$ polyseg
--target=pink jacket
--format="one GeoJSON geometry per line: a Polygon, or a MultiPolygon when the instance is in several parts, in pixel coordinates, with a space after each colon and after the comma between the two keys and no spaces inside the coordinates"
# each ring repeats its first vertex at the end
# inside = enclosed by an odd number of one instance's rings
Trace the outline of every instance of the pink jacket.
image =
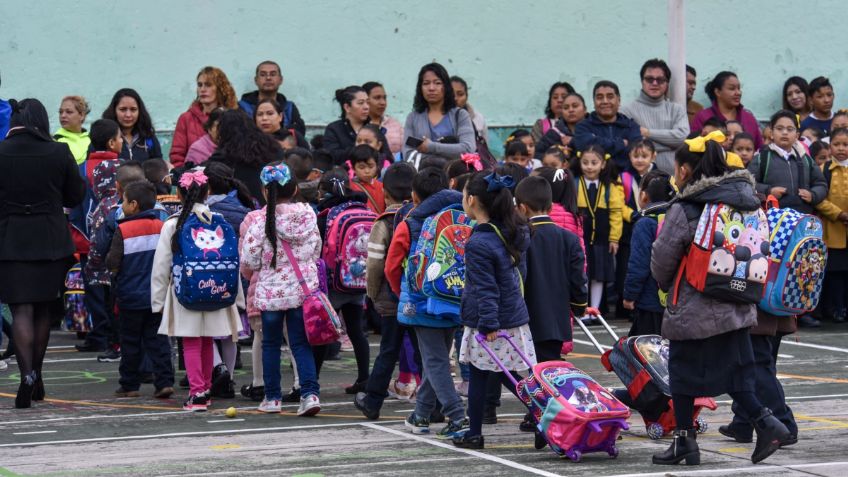
{"type": "Polygon", "coordinates": [[[388,142],[388,146],[392,153],[396,154],[402,150],[404,133],[403,130],[403,126],[395,119],[390,116],[385,115],[380,126],[386,130],[385,135],[388,142]]]}
{"type": "Polygon", "coordinates": [[[169,160],[174,167],[178,167],[184,164],[189,147],[197,140],[204,136],[206,132],[203,127],[209,116],[203,112],[199,104],[194,102],[188,110],[180,115],[177,122],[173,137],[173,141],[169,155],[169,160]]]}
{"type": "Polygon", "coordinates": [[[216,150],[217,146],[212,140],[209,134],[204,134],[201,138],[197,140],[191,145],[185,158],[185,162],[191,162],[197,165],[204,163],[212,154],[216,150]]]}
{"type": "MultiPolygon", "coordinates": [[[[758,121],[751,111],[740,105],[738,109],[736,119],[742,126],[744,131],[751,135],[754,140],[755,150],[759,150],[763,144],[763,140],[758,121]]],[[[695,115],[690,126],[692,131],[700,131],[703,127],[704,123],[710,118],[715,117],[723,121],[727,121],[727,119],[719,110],[717,105],[714,102],[709,108],[705,108],[695,115]]]]}
{"type": "MultiPolygon", "coordinates": [[[[584,253],[584,258],[586,255],[586,251],[585,247],[582,222],[579,217],[577,217],[565,210],[561,204],[554,203],[551,210],[550,215],[552,221],[559,226],[575,234],[579,238],[582,249],[584,253]]],[[[584,272],[586,269],[586,263],[584,259],[584,272]]]]}
{"type": "Polygon", "coordinates": [[[257,311],[275,311],[293,309],[301,306],[305,296],[296,274],[281,244],[284,241],[290,245],[295,259],[309,289],[314,290],[318,288],[318,277],[316,264],[320,254],[321,240],[317,225],[317,217],[311,206],[305,203],[283,203],[277,205],[275,221],[277,236],[276,268],[270,268],[273,252],[265,233],[265,208],[261,209],[259,216],[253,217],[240,245],[240,252],[242,268],[254,271],[258,276],[254,290],[253,301],[257,311]]]}

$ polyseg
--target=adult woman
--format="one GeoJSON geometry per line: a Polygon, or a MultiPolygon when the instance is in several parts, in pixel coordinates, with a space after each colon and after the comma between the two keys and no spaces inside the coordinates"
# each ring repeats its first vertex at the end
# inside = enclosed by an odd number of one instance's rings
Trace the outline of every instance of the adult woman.
{"type": "Polygon", "coordinates": [[[349,152],[355,144],[356,134],[370,119],[370,108],[366,91],[360,86],[353,85],[335,91],[335,99],[340,104],[341,114],[340,119],[328,124],[325,130],[323,141],[324,147],[332,156],[334,165],[342,165],[348,158],[349,152]]]}
{"type": "Polygon", "coordinates": [[[188,110],[180,115],[174,132],[173,141],[169,157],[171,163],[175,168],[183,165],[188,150],[192,143],[203,136],[205,132],[203,126],[208,119],[209,112],[218,107],[233,109],[237,108],[236,94],[225,73],[217,67],[205,66],[199,73],[197,77],[196,98],[188,110]]]}
{"type": "Polygon", "coordinates": [[[262,195],[262,185],[259,178],[261,170],[266,164],[283,159],[283,152],[278,143],[270,136],[262,132],[242,110],[229,110],[222,113],[218,128],[218,147],[208,161],[221,161],[234,169],[234,177],[245,183],[254,199],[264,205],[264,199],[262,195]]]}
{"type": "Polygon", "coordinates": [[[784,110],[789,110],[800,116],[800,122],[807,118],[811,112],[812,108],[807,96],[808,84],[804,78],[797,76],[792,76],[785,81],[783,88],[782,102],[784,110]]]}
{"type": "Polygon", "coordinates": [[[562,106],[562,115],[556,122],[553,127],[546,132],[536,144],[535,155],[536,159],[541,159],[550,147],[558,145],[563,147],[566,157],[570,158],[572,153],[571,143],[578,123],[584,119],[588,114],[584,99],[579,93],[569,93],[564,100],[562,106]]]}
{"type": "Polygon", "coordinates": [[[140,96],[133,88],[122,88],[115,93],[109,105],[103,113],[101,118],[113,120],[119,124],[123,138],[123,148],[118,158],[129,160],[135,160],[141,162],[151,158],[163,158],[160,144],[156,136],[150,116],[140,96]]]}
{"type": "Polygon", "coordinates": [[[574,88],[567,82],[556,82],[551,87],[549,91],[548,100],[545,110],[545,117],[540,119],[535,122],[531,132],[534,142],[538,143],[540,139],[556,122],[562,115],[562,108],[565,100],[568,95],[575,92],[574,88]]]}
{"type": "Polygon", "coordinates": [[[692,417],[695,396],[716,396],[727,392],[752,420],[757,436],[757,443],[751,458],[754,463],[761,461],[777,450],[789,437],[789,431],[759,400],[754,392],[754,357],[748,329],[757,323],[757,306],[753,303],[737,303],[711,297],[696,290],[686,279],[675,280],[680,265],[694,239],[702,208],[709,203],[723,203],[739,211],[756,211],[760,206],[753,187],[754,179],[746,170],[731,170],[727,165],[721,143],[725,139],[723,133],[714,133],[708,136],[688,140],[675,153],[675,180],[680,189],[677,202],[668,209],[662,230],[653,247],[651,270],[662,290],[669,290],[669,305],[665,313],[662,335],[670,340],[669,355],[670,384],[677,427],[674,433],[674,441],[669,449],[652,457],[655,464],[675,464],[685,459],[688,465],[699,465],[700,458],[692,417]]]}
{"type": "Polygon", "coordinates": [[[468,101],[468,86],[466,81],[462,78],[458,76],[451,76],[451,85],[453,89],[457,107],[461,108],[467,111],[471,117],[474,126],[478,134],[484,138],[488,138],[488,129],[486,121],[482,114],[478,111],[474,109],[468,101]]]}
{"type": "Polygon", "coordinates": [[[735,120],[741,123],[744,130],[754,138],[755,148],[759,149],[764,144],[758,122],[751,111],[744,108],[741,102],[742,93],[740,81],[735,73],[728,71],[721,71],[712,80],[705,85],[705,91],[711,101],[711,106],[700,111],[693,119],[691,127],[692,132],[701,130],[708,119],[715,117],[722,121],[735,120]]]}
{"type": "Polygon", "coordinates": [[[363,88],[368,96],[369,112],[369,122],[378,126],[388,142],[388,147],[393,155],[401,151],[403,138],[403,126],[394,118],[385,114],[387,107],[387,97],[386,92],[382,84],[374,81],[364,83],[363,88]]]}
{"type": "Polygon", "coordinates": [[[450,85],[450,78],[445,68],[437,63],[431,63],[422,67],[418,75],[413,111],[407,116],[404,128],[404,158],[408,160],[415,151],[423,156],[437,156],[446,160],[459,159],[462,153],[476,152],[476,140],[470,114],[456,105],[453,89],[450,85]],[[411,145],[418,141],[421,142],[416,146],[411,145]]]}
{"type": "Polygon", "coordinates": [[[81,96],[66,96],[61,103],[59,111],[59,117],[61,128],[54,133],[54,138],[56,141],[68,144],[77,164],[82,164],[86,159],[90,143],[91,142],[87,131],[83,128],[83,124],[87,115],[90,111],[87,101],[81,96]]]}
{"type": "Polygon", "coordinates": [[[294,129],[286,129],[282,127],[284,119],[284,113],[283,106],[273,99],[264,99],[259,101],[254,111],[254,121],[257,127],[265,133],[270,135],[279,142],[284,149],[289,149],[295,147],[300,147],[309,150],[310,146],[308,142],[300,132],[294,129]]]}
{"type": "Polygon", "coordinates": [[[9,304],[13,317],[14,342],[21,381],[15,402],[16,408],[29,408],[32,400],[43,400],[45,395],[41,369],[49,338],[51,319],[50,306],[60,296],[66,272],[73,262],[74,247],[62,207],[74,207],[83,200],[85,187],[76,162],[68,146],[51,140],[46,109],[37,99],[27,99],[18,103],[10,100],[13,109],[8,136],[0,145],[0,235],[3,239],[0,243],[0,301],[9,304]]]}

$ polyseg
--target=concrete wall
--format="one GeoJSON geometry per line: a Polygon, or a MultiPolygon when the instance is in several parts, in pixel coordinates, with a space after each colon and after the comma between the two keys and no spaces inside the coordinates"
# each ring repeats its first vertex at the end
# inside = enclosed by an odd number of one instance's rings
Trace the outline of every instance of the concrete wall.
{"type": "MultiPolygon", "coordinates": [[[[550,83],[565,79],[586,96],[594,82],[603,78],[618,82],[626,102],[639,92],[638,68],[647,57],[666,57],[666,2],[662,0],[563,0],[417,1],[261,0],[237,2],[218,0],[83,1],[41,0],[37,2],[3,2],[0,6],[0,98],[38,96],[51,112],[57,110],[61,96],[81,93],[92,102],[92,119],[98,117],[117,88],[135,87],[146,101],[158,130],[170,130],[194,97],[194,79],[199,68],[210,63],[225,69],[239,94],[252,89],[253,67],[264,58],[281,62],[286,79],[282,91],[297,103],[308,124],[323,124],[338,117],[338,106],[332,100],[335,88],[376,79],[384,83],[390,96],[389,113],[403,120],[410,108],[419,66],[435,59],[469,81],[471,101],[493,125],[529,124],[542,115],[550,83]]],[[[848,50],[840,46],[839,35],[848,19],[843,1],[817,0],[815,9],[792,1],[751,2],[717,0],[686,2],[687,61],[698,69],[701,83],[723,68],[737,71],[743,84],[743,103],[763,119],[779,107],[783,79],[796,73],[806,77],[828,74],[836,86],[837,106],[846,105],[840,93],[848,91],[848,50]]],[[[53,112],[50,123],[58,127],[57,115],[53,112]]],[[[702,90],[696,99],[707,101],[702,90]]]]}

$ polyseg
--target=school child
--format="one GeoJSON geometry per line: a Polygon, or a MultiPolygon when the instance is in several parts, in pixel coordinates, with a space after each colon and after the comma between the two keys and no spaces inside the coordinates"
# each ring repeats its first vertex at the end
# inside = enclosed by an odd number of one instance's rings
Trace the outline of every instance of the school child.
{"type": "Polygon", "coordinates": [[[377,162],[380,170],[384,172],[396,159],[392,156],[391,151],[386,148],[387,140],[380,127],[372,123],[367,123],[361,127],[356,136],[355,145],[367,145],[379,153],[377,162]]]}
{"type": "Polygon", "coordinates": [[[830,162],[831,155],[830,150],[830,145],[828,142],[820,141],[815,141],[810,147],[810,155],[815,160],[816,164],[820,169],[824,170],[825,166],[830,162]]]}
{"type": "Polygon", "coordinates": [[[727,135],[727,129],[726,122],[716,117],[712,117],[706,121],[702,127],[701,131],[698,133],[702,136],[705,136],[712,132],[718,130],[722,131],[723,134],[727,135]]]}
{"type": "Polygon", "coordinates": [[[742,132],[737,134],[735,136],[731,146],[731,151],[740,157],[740,158],[746,168],[753,158],[756,151],[755,149],[753,136],[747,133],[742,132]]]}
{"type": "Polygon", "coordinates": [[[318,186],[323,171],[315,167],[312,154],[307,149],[301,148],[293,148],[285,151],[283,162],[288,166],[298,182],[298,197],[304,201],[314,206],[317,205],[319,199],[318,186]]]}
{"type": "Polygon", "coordinates": [[[542,166],[557,169],[566,168],[568,164],[568,158],[566,154],[566,150],[564,146],[552,146],[545,151],[542,157],[541,162],[542,166]]]}
{"type": "Polygon", "coordinates": [[[115,397],[138,397],[141,380],[140,366],[144,355],[150,360],[154,374],[155,398],[168,399],[174,392],[174,371],[171,359],[171,347],[168,337],[157,333],[163,316],[151,310],[151,290],[150,286],[155,250],[163,223],[154,209],[156,193],[153,183],[144,180],[129,183],[123,191],[122,209],[124,218],[119,221],[105,262],[114,277],[116,301],[120,310],[120,332],[121,362],[119,368],[120,386],[115,393],[115,397]]]}
{"type": "Polygon", "coordinates": [[[743,125],[737,120],[729,120],[725,122],[726,136],[726,141],[722,144],[725,150],[730,150],[733,142],[737,134],[744,133],[743,125]]]}
{"type": "Polygon", "coordinates": [[[846,299],[848,292],[848,226],[848,129],[840,128],[831,133],[830,143],[832,158],[824,167],[824,176],[828,183],[827,197],[815,207],[824,224],[824,237],[828,250],[825,278],[825,292],[829,302],[826,307],[828,314],[834,322],[844,323],[848,315],[846,299]]]}
{"type": "Polygon", "coordinates": [[[350,188],[355,191],[361,192],[367,196],[367,204],[368,208],[378,215],[384,212],[386,205],[383,190],[383,184],[378,179],[380,172],[378,165],[378,151],[365,144],[353,147],[349,159],[353,168],[354,176],[350,184],[350,188]]]}
{"type": "Polygon", "coordinates": [[[509,188],[514,187],[513,178],[486,171],[475,173],[468,182],[463,193],[463,210],[478,222],[465,247],[466,280],[461,303],[461,318],[464,329],[459,361],[470,364],[471,377],[469,385],[468,410],[468,431],[451,437],[456,447],[480,449],[484,447],[482,428],[488,380],[491,373],[495,372],[505,386],[515,392],[509,379],[476,339],[478,333],[485,334],[488,344],[506,368],[511,371],[527,370],[527,365],[506,340],[497,338],[498,332],[506,332],[533,365],[536,361],[536,354],[529,324],[529,315],[522,293],[522,281],[527,275],[526,253],[530,245],[529,231],[523,218],[518,214],[509,188]]]}
{"type": "Polygon", "coordinates": [[[814,142],[822,140],[825,136],[824,131],[817,127],[809,126],[800,131],[800,137],[798,138],[808,146],[814,142]]]}
{"type": "Polygon", "coordinates": [[[633,310],[632,316],[633,320],[628,336],[657,335],[661,334],[662,317],[665,307],[660,297],[657,283],[650,275],[651,248],[665,214],[665,210],[674,194],[669,175],[659,170],[652,170],[643,176],[639,190],[639,214],[641,218],[635,223],[631,240],[631,253],[627,263],[622,295],[624,309],[633,310]]]}
{"type": "Polygon", "coordinates": [[[577,207],[576,184],[570,169],[543,167],[534,171],[533,175],[537,175],[545,179],[551,188],[552,196],[552,208],[548,214],[554,223],[564,229],[571,232],[577,236],[584,255],[584,272],[586,268],[585,257],[586,252],[582,219],[577,207]]]}
{"type": "Polygon", "coordinates": [[[157,193],[157,208],[162,210],[163,221],[172,215],[180,213],[180,200],[173,192],[172,176],[167,164],[162,158],[154,158],[143,161],[142,166],[146,179],[155,185],[157,193]]]}
{"type": "MultiPolygon", "coordinates": [[[[615,282],[615,258],[622,233],[622,229],[624,201],[623,192],[615,172],[615,165],[599,146],[591,145],[581,152],[572,165],[572,171],[577,179],[577,206],[582,219],[587,256],[587,266],[590,283],[590,303],[593,308],[598,308],[601,304],[605,283],[615,282]]],[[[596,320],[587,316],[582,321],[591,324],[596,320]]]]}
{"type": "MultiPolygon", "coordinates": [[[[178,299],[175,284],[182,282],[181,276],[174,276],[174,258],[191,251],[182,249],[181,243],[195,230],[187,232],[183,228],[187,220],[195,220],[208,225],[217,219],[204,203],[209,193],[208,178],[200,169],[183,172],[178,183],[178,195],[183,203],[179,216],[173,216],[164,222],[155,254],[151,283],[151,303],[153,313],[162,313],[162,320],[159,330],[160,334],[182,337],[184,357],[190,389],[190,395],[183,405],[183,410],[196,411],[205,411],[211,403],[210,395],[213,353],[213,337],[231,335],[235,340],[242,327],[237,306],[245,307],[241,283],[238,279],[232,288],[237,288],[236,301],[228,306],[223,300],[226,294],[232,295],[232,290],[221,290],[216,294],[222,301],[222,307],[213,311],[199,311],[186,308],[178,299]]],[[[237,245],[228,243],[227,230],[230,226],[221,220],[222,235],[205,233],[195,239],[195,244],[207,245],[207,251],[212,251],[210,258],[237,245]]]]}
{"type": "Polygon", "coordinates": [[[395,392],[402,391],[397,388],[397,380],[392,387],[391,380],[395,365],[403,354],[404,346],[404,336],[408,333],[414,345],[417,349],[417,339],[414,329],[399,323],[397,319],[398,307],[398,299],[391,291],[384,272],[387,251],[392,241],[394,230],[394,223],[399,222],[398,214],[404,203],[411,200],[412,182],[416,174],[415,168],[406,162],[392,164],[384,174],[383,183],[387,207],[385,212],[375,222],[368,240],[368,255],[366,272],[368,280],[367,295],[373,301],[376,311],[380,315],[381,331],[380,351],[374,362],[365,390],[356,394],[354,401],[355,406],[369,419],[377,419],[384,401],[388,394],[386,390],[394,387],[395,392]]]}
{"type": "Polygon", "coordinates": [[[430,433],[431,416],[436,413],[437,398],[442,406],[442,412],[449,422],[436,436],[447,439],[465,432],[468,426],[463,403],[454,386],[450,370],[450,350],[455,328],[459,323],[448,317],[431,315],[419,308],[421,297],[410,292],[409,281],[406,273],[407,259],[416,246],[424,220],[448,206],[457,206],[461,201],[461,193],[447,189],[447,178],[441,168],[428,167],[419,171],[412,182],[412,198],[415,206],[403,222],[397,226],[387,253],[384,272],[392,292],[399,297],[398,312],[398,323],[415,328],[423,367],[422,374],[423,379],[417,393],[415,410],[406,418],[405,425],[415,434],[430,433]]]}
{"type": "Polygon", "coordinates": [[[824,136],[827,136],[832,129],[831,124],[833,118],[834,90],[828,78],[820,76],[810,81],[807,93],[812,110],[808,117],[801,121],[799,129],[803,130],[809,127],[816,127],[822,131],[824,136]]]}
{"type": "MultiPolygon", "coordinates": [[[[246,291],[246,314],[250,328],[253,333],[251,360],[252,364],[252,382],[241,387],[240,392],[243,396],[256,402],[261,402],[265,397],[265,391],[262,346],[263,335],[262,328],[261,312],[256,306],[255,295],[259,274],[244,266],[243,261],[240,268],[241,275],[249,282],[246,291]]],[[[241,223],[239,231],[239,251],[244,248],[244,240],[250,227],[257,223],[264,223],[266,217],[262,209],[250,211],[241,223]]],[[[300,402],[300,391],[294,389],[283,398],[283,402],[300,402]]],[[[312,347],[314,352],[316,347],[312,347]]]]}
{"type": "Polygon", "coordinates": [[[505,141],[505,150],[511,142],[520,142],[526,145],[528,153],[531,158],[535,158],[536,148],[536,142],[530,132],[525,129],[515,129],[505,141]]]}
{"type": "Polygon", "coordinates": [[[525,143],[517,140],[507,144],[504,155],[504,163],[513,163],[519,165],[527,171],[528,173],[541,165],[541,162],[531,156],[529,152],[529,149],[525,143]]]}
{"type": "Polygon", "coordinates": [[[297,364],[301,397],[297,415],[312,416],[320,412],[319,385],[311,348],[306,337],[302,305],[306,295],[303,285],[313,291],[318,289],[317,261],[320,255],[321,243],[315,213],[308,204],[292,201],[297,191],[297,183],[286,164],[273,163],[263,168],[260,176],[267,205],[264,220],[252,223],[242,243],[241,255],[245,267],[258,274],[255,295],[255,306],[260,310],[262,321],[262,356],[264,375],[265,397],[258,407],[259,412],[281,412],[280,359],[284,319],[287,331],[288,343],[297,364]]]}

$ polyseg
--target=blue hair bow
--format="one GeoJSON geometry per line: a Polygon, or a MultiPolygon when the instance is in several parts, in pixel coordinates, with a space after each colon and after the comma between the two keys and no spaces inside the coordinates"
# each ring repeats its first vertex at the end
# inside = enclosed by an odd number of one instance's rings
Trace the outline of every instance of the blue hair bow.
{"type": "Polygon", "coordinates": [[[282,186],[286,185],[291,179],[291,174],[289,169],[286,165],[281,163],[281,164],[265,166],[260,173],[260,179],[263,185],[267,185],[270,183],[275,182],[282,186]]]}
{"type": "Polygon", "coordinates": [[[487,192],[496,192],[504,188],[511,189],[515,184],[513,177],[509,175],[498,175],[495,171],[483,178],[488,183],[487,192]]]}

